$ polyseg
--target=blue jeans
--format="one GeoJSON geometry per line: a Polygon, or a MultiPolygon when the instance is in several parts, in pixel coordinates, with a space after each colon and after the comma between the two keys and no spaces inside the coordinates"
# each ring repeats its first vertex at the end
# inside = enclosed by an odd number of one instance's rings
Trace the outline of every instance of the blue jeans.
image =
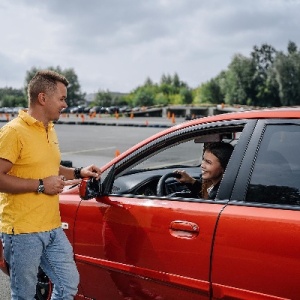
{"type": "Polygon", "coordinates": [[[40,266],[50,279],[54,285],[51,300],[65,299],[73,299],[77,292],[77,287],[79,283],[79,276],[73,256],[73,249],[61,227],[47,232],[23,234],[14,235],[2,233],[2,239],[4,250],[4,256],[10,267],[10,274],[11,296],[11,300],[29,300],[34,299],[37,280],[38,267],[40,266]]]}

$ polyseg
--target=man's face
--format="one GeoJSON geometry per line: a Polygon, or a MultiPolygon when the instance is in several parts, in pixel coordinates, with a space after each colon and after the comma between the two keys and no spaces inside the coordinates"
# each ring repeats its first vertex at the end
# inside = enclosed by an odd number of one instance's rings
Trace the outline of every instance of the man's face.
{"type": "Polygon", "coordinates": [[[48,93],[46,95],[46,103],[45,107],[46,109],[46,113],[48,121],[56,121],[59,119],[62,109],[66,108],[67,106],[66,100],[67,98],[67,90],[66,86],[62,83],[61,82],[57,82],[57,87],[54,92],[48,93]]]}

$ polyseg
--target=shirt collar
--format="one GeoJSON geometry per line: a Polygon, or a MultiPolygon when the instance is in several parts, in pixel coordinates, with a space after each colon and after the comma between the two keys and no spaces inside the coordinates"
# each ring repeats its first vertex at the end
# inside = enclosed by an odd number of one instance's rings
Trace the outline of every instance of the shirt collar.
{"type": "MultiPolygon", "coordinates": [[[[27,111],[23,110],[20,110],[18,116],[25,122],[30,126],[34,125],[35,124],[39,126],[44,128],[44,124],[36,119],[30,115],[29,115],[27,111]]],[[[53,122],[49,122],[48,125],[48,129],[50,129],[54,127],[54,126],[53,122]]]]}

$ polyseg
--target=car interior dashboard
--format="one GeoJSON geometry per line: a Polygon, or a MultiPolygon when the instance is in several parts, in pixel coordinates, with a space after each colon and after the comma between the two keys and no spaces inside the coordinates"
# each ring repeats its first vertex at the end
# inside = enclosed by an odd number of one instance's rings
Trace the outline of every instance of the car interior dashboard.
{"type": "MultiPolygon", "coordinates": [[[[158,183],[161,177],[166,174],[173,172],[179,168],[170,168],[166,169],[145,170],[144,171],[140,170],[135,173],[124,174],[116,179],[113,186],[112,190],[112,194],[116,194],[120,195],[125,194],[141,195],[148,196],[157,196],[157,191],[156,193],[158,183]]],[[[179,182],[174,178],[168,178],[166,182],[167,188],[171,193],[181,192],[187,189],[186,185],[179,182]]],[[[200,166],[195,167],[185,167],[184,170],[188,173],[194,178],[199,179],[200,175],[200,166]]]]}

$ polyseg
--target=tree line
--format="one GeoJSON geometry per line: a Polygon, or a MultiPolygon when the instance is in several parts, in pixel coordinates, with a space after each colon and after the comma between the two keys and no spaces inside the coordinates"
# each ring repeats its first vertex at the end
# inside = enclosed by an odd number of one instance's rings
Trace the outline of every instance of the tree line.
{"type": "MultiPolygon", "coordinates": [[[[28,107],[27,88],[29,82],[33,77],[39,69],[35,67],[33,67],[26,72],[24,83],[24,89],[15,89],[10,87],[0,88],[0,107],[28,107]]],[[[73,68],[62,69],[59,66],[55,67],[48,67],[47,69],[55,71],[63,75],[67,78],[69,82],[68,91],[68,106],[75,106],[86,103],[84,99],[86,94],[81,92],[81,87],[79,83],[78,77],[73,68]]]]}
{"type": "Polygon", "coordinates": [[[233,58],[226,71],[222,71],[219,75],[207,82],[201,85],[198,90],[198,102],[204,102],[234,104],[269,107],[291,106],[300,104],[300,54],[295,43],[290,41],[287,48],[287,54],[281,51],[277,51],[272,45],[264,44],[260,47],[254,46],[249,58],[237,53],[233,58]]]}
{"type": "MultiPolygon", "coordinates": [[[[142,106],[167,105],[182,105],[191,104],[195,105],[224,103],[230,105],[244,105],[266,107],[291,106],[300,104],[300,53],[295,42],[289,41],[286,53],[276,50],[273,46],[266,44],[254,47],[249,57],[239,54],[234,55],[227,69],[222,71],[215,77],[195,88],[189,87],[187,83],[181,80],[178,74],[170,75],[163,74],[159,83],[154,83],[150,78],[146,79],[143,85],[137,87],[127,94],[116,93],[99,89],[91,105],[108,106],[114,105],[142,106]]],[[[27,106],[26,88],[28,83],[38,69],[34,67],[26,72],[24,89],[0,88],[0,98],[1,106],[27,106]]],[[[62,69],[58,66],[49,68],[62,74],[69,80],[70,84],[68,88],[68,106],[75,106],[84,104],[86,94],[81,92],[79,81],[74,69],[62,69]]]]}

